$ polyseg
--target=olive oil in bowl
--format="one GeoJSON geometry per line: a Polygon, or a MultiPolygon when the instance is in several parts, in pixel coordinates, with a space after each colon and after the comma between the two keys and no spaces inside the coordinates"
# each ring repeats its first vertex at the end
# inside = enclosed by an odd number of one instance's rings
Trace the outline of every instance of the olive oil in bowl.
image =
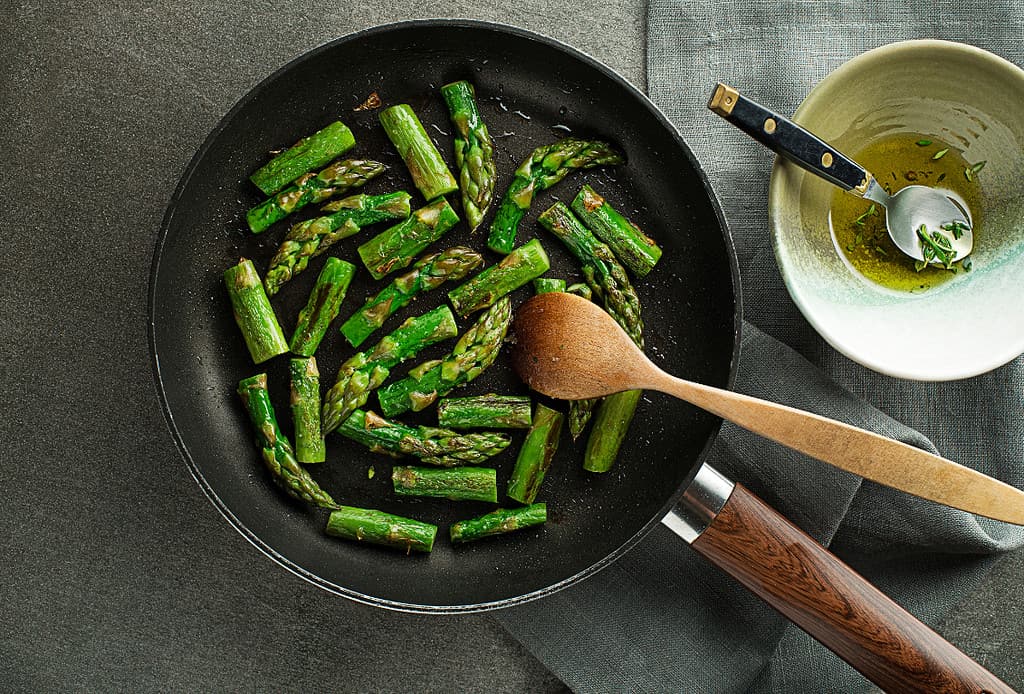
{"type": "MultiPolygon", "coordinates": [[[[923,292],[949,281],[957,272],[970,271],[970,258],[954,264],[952,270],[930,265],[919,269],[914,260],[898,249],[889,237],[885,224],[885,210],[876,204],[852,194],[837,189],[832,198],[829,213],[829,224],[836,248],[851,268],[870,281],[893,290],[911,292],[923,292]]],[[[976,245],[982,225],[979,212],[982,208],[980,191],[977,181],[985,162],[967,162],[959,149],[935,138],[911,133],[901,133],[874,141],[859,151],[851,153],[853,159],[876,177],[878,183],[891,195],[908,185],[922,185],[946,190],[964,203],[971,214],[976,245]]]]}

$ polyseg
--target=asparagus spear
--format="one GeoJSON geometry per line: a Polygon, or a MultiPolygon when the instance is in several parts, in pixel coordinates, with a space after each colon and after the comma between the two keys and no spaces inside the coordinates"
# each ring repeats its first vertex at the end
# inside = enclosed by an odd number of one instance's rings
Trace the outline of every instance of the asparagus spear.
{"type": "Polygon", "coordinates": [[[335,195],[361,186],[384,171],[386,167],[382,163],[370,160],[344,160],[333,164],[317,173],[307,173],[295,180],[293,185],[277,193],[247,212],[247,223],[252,233],[261,233],[273,224],[310,203],[319,203],[335,195]]]}
{"type": "Polygon", "coordinates": [[[490,502],[497,502],[496,470],[490,468],[470,467],[459,467],[442,469],[395,466],[392,472],[392,482],[395,493],[401,496],[421,496],[445,498],[452,500],[470,500],[490,502]]]}
{"type": "Polygon", "coordinates": [[[330,514],[325,532],[333,536],[356,541],[366,542],[409,551],[431,552],[437,531],[437,526],[413,519],[406,518],[376,510],[342,506],[330,514]]]}
{"type": "Polygon", "coordinates": [[[511,319],[511,302],[507,296],[500,299],[478,319],[476,323],[459,339],[450,355],[442,360],[426,362],[411,370],[409,376],[378,391],[378,398],[384,415],[390,417],[409,410],[420,411],[456,387],[471,381],[491,365],[498,355],[511,319]]]}
{"type": "Polygon", "coordinates": [[[483,259],[479,253],[463,246],[457,246],[447,250],[426,256],[417,261],[412,270],[398,277],[376,295],[370,299],[341,326],[341,331],[352,346],[357,347],[389,317],[412,300],[416,294],[433,290],[446,281],[461,279],[482,263],[483,259]]]}
{"type": "Polygon", "coordinates": [[[323,400],[322,426],[324,435],[334,430],[357,408],[365,404],[371,392],[381,385],[390,373],[390,369],[429,345],[456,335],[457,327],[453,316],[448,306],[442,306],[420,316],[409,318],[393,332],[381,340],[370,350],[353,355],[340,367],[336,381],[323,400]]]}
{"type": "Polygon", "coordinates": [[[315,358],[311,356],[303,358],[293,358],[290,362],[291,390],[290,402],[294,427],[296,460],[303,463],[324,462],[326,454],[324,442],[320,429],[320,410],[319,373],[315,358]]]}
{"type": "Polygon", "coordinates": [[[339,121],[335,121],[321,130],[301,140],[287,150],[276,156],[250,176],[250,180],[266,195],[271,195],[307,172],[323,166],[355,145],[354,137],[349,129],[339,121]]]}
{"type": "Polygon", "coordinates": [[[489,307],[499,298],[522,286],[547,271],[550,266],[549,259],[538,239],[533,239],[510,253],[498,264],[485,269],[473,278],[448,293],[448,297],[458,314],[464,317],[478,310],[489,307]]]}
{"type": "Polygon", "coordinates": [[[356,269],[352,264],[334,257],[329,257],[319,275],[306,304],[299,314],[296,328],[291,340],[290,348],[293,353],[304,356],[312,356],[326,333],[328,327],[338,313],[356,269]]]}
{"type": "Polygon", "coordinates": [[[375,279],[380,279],[391,272],[408,266],[416,256],[458,222],[458,217],[447,201],[442,198],[413,212],[409,218],[391,227],[358,247],[360,257],[375,279]]]}
{"type": "Polygon", "coordinates": [[[566,292],[566,281],[558,278],[546,278],[540,277],[533,280],[533,285],[535,294],[539,294],[555,292],[566,292]]]}
{"type": "Polygon", "coordinates": [[[587,284],[583,283],[575,283],[575,284],[568,286],[565,291],[582,297],[588,300],[592,300],[593,292],[587,284]]]}
{"type": "Polygon", "coordinates": [[[494,535],[506,533],[520,529],[545,523],[547,518],[545,503],[538,503],[516,509],[499,509],[476,518],[456,522],[450,528],[450,538],[453,543],[467,542],[494,535]]]}
{"type": "Polygon", "coordinates": [[[533,424],[519,452],[516,463],[509,482],[507,494],[510,498],[524,504],[531,504],[535,500],[541,484],[557,450],[564,417],[561,413],[538,403],[533,424]]]}
{"type": "Polygon", "coordinates": [[[288,346],[258,274],[250,260],[241,258],[238,264],[225,271],[223,276],[230,298],[235,319],[243,335],[253,361],[258,364],[287,351],[288,346]]]}
{"type": "Polygon", "coordinates": [[[467,81],[458,81],[443,86],[441,90],[450,113],[450,117],[456,131],[454,146],[456,161],[459,171],[459,182],[462,194],[463,209],[471,232],[479,226],[492,201],[496,175],[496,167],[493,157],[493,142],[478,110],[473,85],[467,81]]]}
{"type": "Polygon", "coordinates": [[[662,254],[660,247],[634,224],[625,218],[589,186],[585,184],[572,203],[572,209],[583,223],[588,228],[602,241],[609,245],[619,260],[638,277],[645,277],[658,261],[662,254]]]}
{"type": "Polygon", "coordinates": [[[366,446],[375,452],[396,456],[407,455],[420,458],[423,463],[444,467],[480,464],[504,450],[510,443],[509,436],[500,433],[492,432],[461,434],[451,430],[421,426],[410,427],[398,422],[387,420],[374,413],[356,409],[338,428],[338,433],[366,446]]]}
{"type": "Polygon", "coordinates": [[[392,143],[406,164],[415,184],[425,199],[429,201],[457,190],[458,186],[436,147],[426,132],[412,108],[406,104],[399,104],[383,110],[379,115],[379,120],[392,143]]]}
{"type": "Polygon", "coordinates": [[[347,197],[331,205],[332,214],[318,217],[296,224],[291,228],[271,261],[266,275],[265,284],[268,295],[272,296],[285,283],[306,268],[310,260],[324,252],[335,242],[359,232],[362,227],[387,220],[404,219],[410,215],[409,194],[403,191],[375,196],[362,194],[347,197]]]}
{"type": "Polygon", "coordinates": [[[491,429],[530,428],[532,421],[530,397],[520,396],[498,395],[492,393],[487,395],[459,398],[449,398],[440,400],[438,404],[438,426],[454,429],[486,428],[491,429]]]}
{"type": "Polygon", "coordinates": [[[257,440],[264,462],[275,480],[289,496],[329,509],[340,508],[329,495],[323,491],[296,459],[291,444],[280,429],[269,397],[266,373],[240,380],[237,391],[249,413],[250,419],[257,433],[257,440]]]}
{"type": "Polygon", "coordinates": [[[501,202],[489,232],[488,248],[505,255],[513,249],[519,223],[532,203],[536,193],[551,187],[560,181],[572,170],[624,163],[625,158],[619,151],[606,142],[581,140],[576,138],[566,138],[534,150],[515,172],[513,179],[501,202]]]}
{"type": "MultiPolygon", "coordinates": [[[[559,202],[541,214],[539,220],[542,225],[560,238],[581,263],[588,284],[595,294],[602,299],[605,308],[639,347],[643,348],[642,323],[639,300],[624,269],[607,245],[602,243],[576,219],[564,203],[559,202]]],[[[598,407],[597,416],[585,451],[584,469],[594,472],[606,472],[614,462],[640,398],[640,391],[625,391],[604,398],[598,407]]]]}

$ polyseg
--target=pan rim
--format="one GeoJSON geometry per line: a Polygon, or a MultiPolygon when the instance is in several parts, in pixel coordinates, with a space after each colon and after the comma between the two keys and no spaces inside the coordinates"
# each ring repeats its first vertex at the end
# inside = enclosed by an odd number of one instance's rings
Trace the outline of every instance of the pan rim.
{"type": "Polygon", "coordinates": [[[157,237],[150,269],[147,305],[147,332],[154,382],[166,424],[179,452],[196,482],[211,503],[237,532],[264,554],[290,572],[326,591],[366,605],[415,614],[467,614],[511,607],[544,597],[583,580],[611,564],[630,550],[658,524],[675,505],[706,458],[720,431],[721,419],[716,421],[685,482],[672,493],[660,510],[621,545],[586,568],[554,584],[520,595],[487,602],[450,605],[432,605],[398,601],[366,594],[326,580],[284,556],[250,530],[219,497],[203,475],[184,442],[170,407],[164,386],[156,333],[156,288],[164,246],[181,197],[200,162],[237,113],[266,89],[269,84],[302,63],[341,44],[399,30],[422,28],[457,27],[508,34],[547,45],[582,63],[613,81],[632,95],[666,128],[699,177],[719,225],[728,258],[733,299],[733,346],[726,385],[731,390],[734,386],[741,342],[742,318],[742,297],[738,260],[733,239],[720,203],[703,168],[672,122],[644,92],[599,60],[561,41],[536,32],[501,23],[460,18],[406,20],[378,25],[347,34],[314,47],[289,60],[243,94],[210,132],[187,164],[170,199],[157,237]]]}

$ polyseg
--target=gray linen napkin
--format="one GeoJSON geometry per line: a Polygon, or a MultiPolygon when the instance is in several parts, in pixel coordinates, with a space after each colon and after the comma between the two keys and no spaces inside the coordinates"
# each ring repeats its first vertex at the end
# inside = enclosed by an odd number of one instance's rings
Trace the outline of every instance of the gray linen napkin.
{"type": "MultiPolygon", "coordinates": [[[[941,38],[968,42],[1024,66],[1024,7],[1017,2],[943,1],[926,5],[886,2],[788,2],[766,5],[737,0],[709,2],[651,0],[648,15],[648,80],[651,98],[670,116],[705,168],[728,216],[740,260],[746,318],[736,390],[834,417],[944,455],[1024,488],[1024,358],[977,378],[942,384],[907,382],[872,373],[831,350],[804,320],[782,285],[768,239],[766,201],[772,154],[704,108],[712,84],[727,81],[784,113],[793,112],[810,87],[852,56],[882,44],[909,38],[941,38]]],[[[496,614],[496,618],[575,691],[726,692],[865,691],[871,686],[851,668],[696,555],[661,526],[625,557],[587,581],[540,601],[496,614]]],[[[977,585],[1000,552],[1024,545],[1024,530],[923,501],[836,470],[726,424],[708,460],[732,478],[744,483],[924,621],[933,623],[977,585]]]]}

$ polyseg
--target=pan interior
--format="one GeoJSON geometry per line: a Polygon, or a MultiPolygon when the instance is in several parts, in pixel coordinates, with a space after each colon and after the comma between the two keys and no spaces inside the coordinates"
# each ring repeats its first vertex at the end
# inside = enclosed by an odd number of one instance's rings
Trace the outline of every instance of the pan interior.
{"type": "MultiPolygon", "coordinates": [[[[438,87],[457,78],[473,80],[483,116],[495,138],[499,196],[519,163],[536,147],[568,134],[609,138],[627,152],[628,165],[579,173],[538,196],[521,227],[519,242],[538,236],[553,262],[548,275],[581,281],[578,266],[561,245],[536,224],[536,216],[556,199],[567,201],[587,182],[658,241],[665,253],[657,269],[636,285],[643,304],[648,354],[666,370],[711,385],[727,386],[735,348],[736,310],[732,255],[719,213],[692,158],[663,117],[620,78],[570,49],[525,33],[467,21],[396,25],[327,44],[280,70],[246,96],[211,135],[186,172],[168,212],[154,262],[151,290],[151,335],[157,379],[172,432],[198,481],[219,509],[250,540],[288,568],[327,589],[355,599],[403,609],[461,611],[504,605],[539,595],[600,567],[655,523],[695,471],[705,447],[717,429],[717,419],[658,393],[645,393],[617,465],[604,476],[581,471],[584,437],[572,444],[567,431],[539,499],[548,502],[550,520],[543,528],[453,548],[446,538],[449,523],[491,510],[491,505],[464,502],[396,500],[390,489],[391,460],[331,435],[327,463],[308,467],[315,478],[341,503],[385,510],[439,524],[439,539],[431,556],[412,556],[326,537],[326,514],[289,500],[273,485],[254,448],[250,426],[234,392],[239,379],[266,369],[278,417],[289,434],[287,357],[253,366],[232,318],[221,274],[241,256],[253,259],[261,274],[289,224],[281,223],[258,237],[247,232],[243,213],[261,198],[247,178],[270,153],[339,118],[352,128],[358,144],[347,156],[381,159],[391,169],[360,192],[410,191],[414,207],[424,204],[371,111],[352,111],[375,91],[385,104],[410,103],[452,166],[451,127],[438,87]]],[[[352,353],[336,326],[382,286],[362,271],[355,247],[385,227],[379,225],[335,246],[330,252],[359,266],[338,322],[330,329],[317,354],[325,389],[333,380],[340,363],[352,353]]],[[[319,257],[272,300],[287,335],[325,258],[319,257]]],[[[503,359],[457,395],[527,392],[503,359]]],[[[444,302],[448,286],[417,299],[365,344],[369,346],[408,316],[444,302]]],[[[483,250],[489,218],[473,236],[461,224],[433,247],[433,251],[463,243],[483,250]]],[[[524,434],[517,432],[509,449],[493,460],[502,493],[524,434]]],[[[450,340],[420,355],[422,359],[442,356],[451,346],[450,340]]],[[[434,425],[432,409],[402,420],[434,425]]],[[[396,369],[391,378],[402,376],[417,360],[396,369]]]]}

